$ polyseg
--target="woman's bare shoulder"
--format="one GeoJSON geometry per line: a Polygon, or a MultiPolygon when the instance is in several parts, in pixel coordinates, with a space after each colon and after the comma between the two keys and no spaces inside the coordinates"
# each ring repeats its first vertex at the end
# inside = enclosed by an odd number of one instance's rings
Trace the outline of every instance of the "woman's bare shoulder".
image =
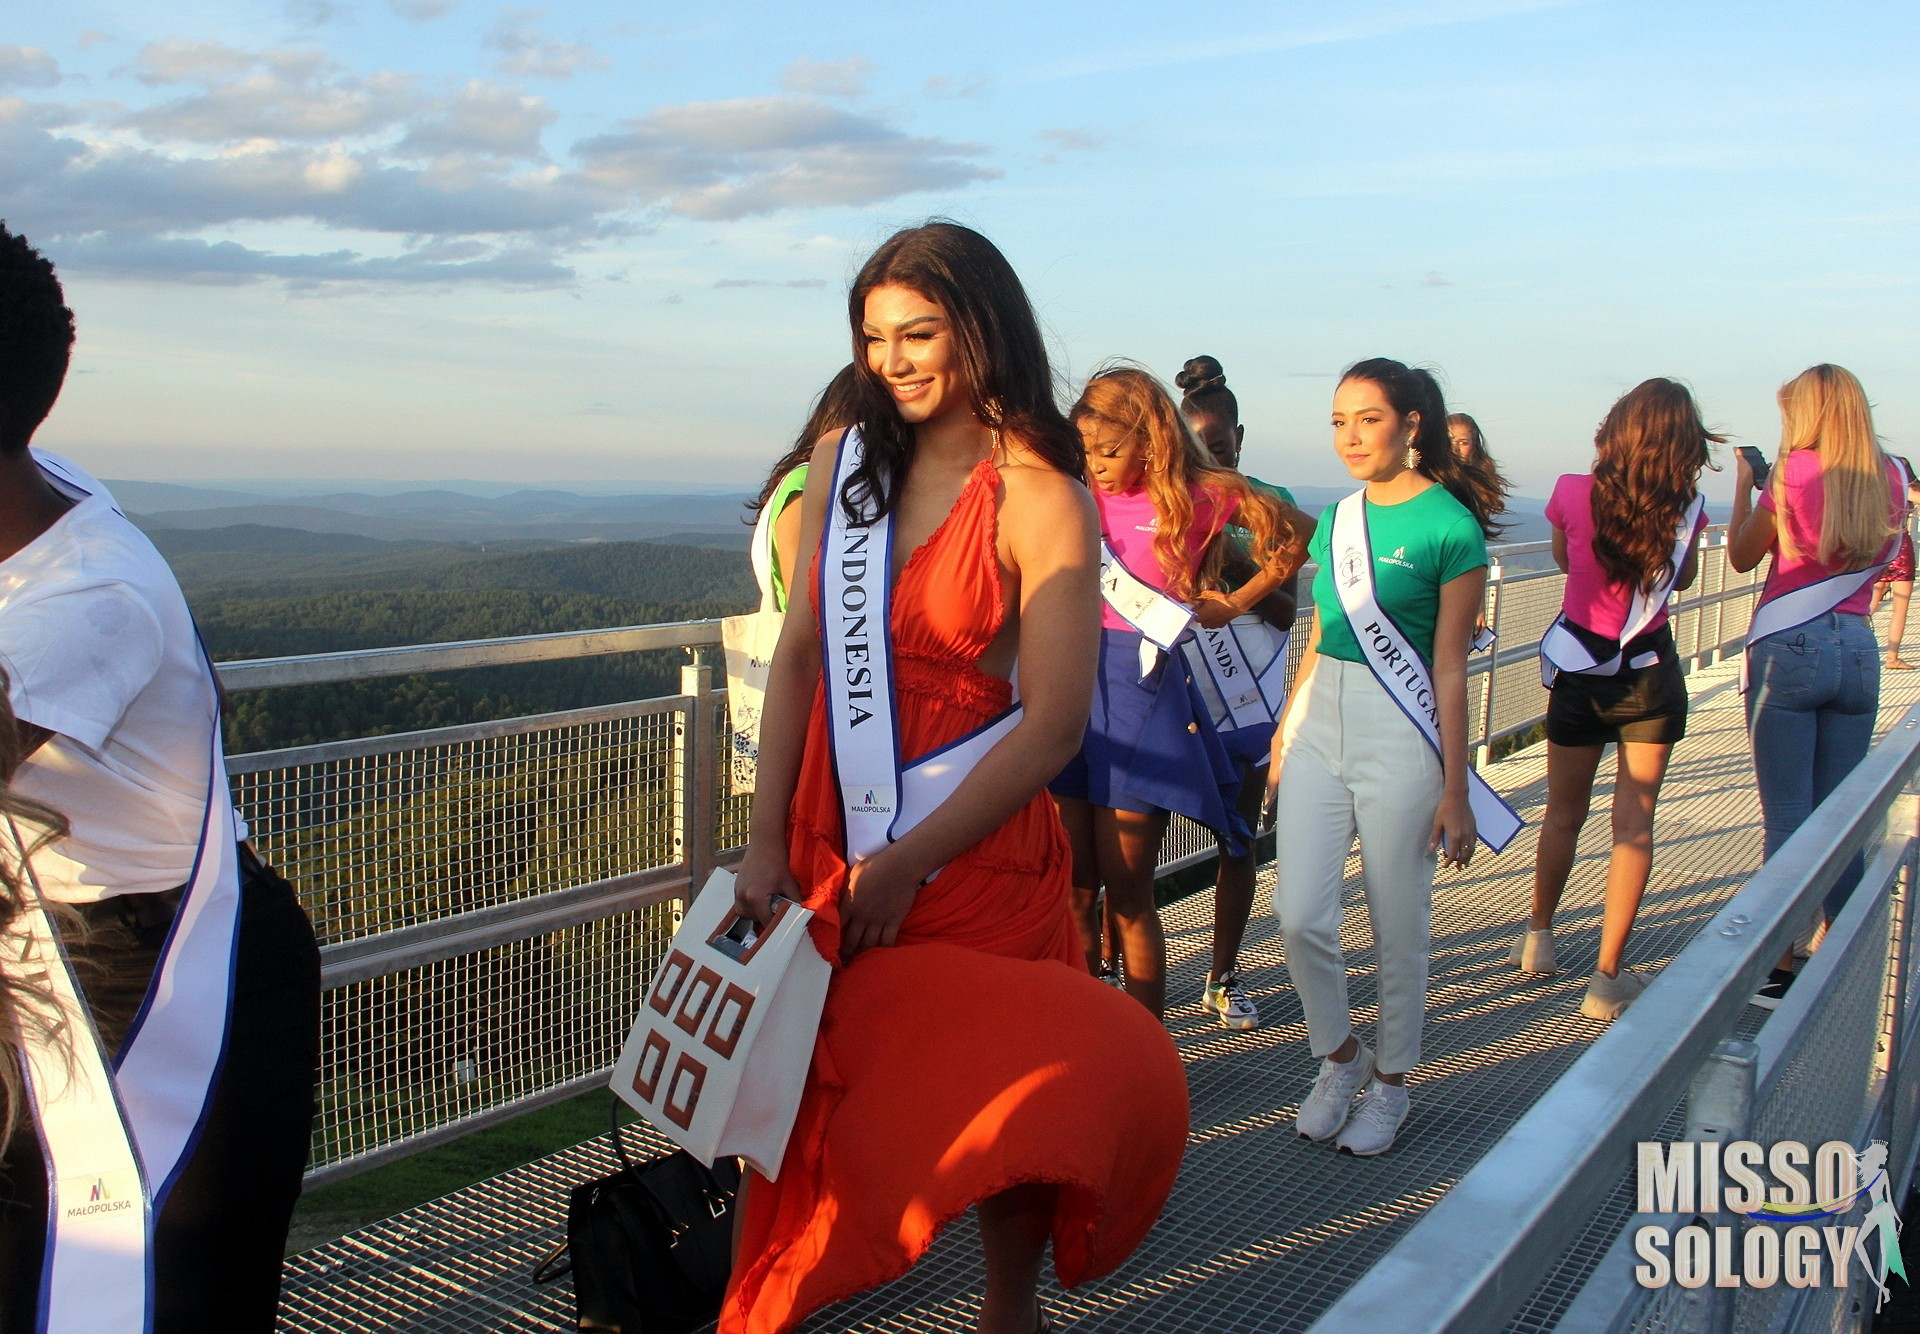
{"type": "Polygon", "coordinates": [[[1096,522],[1096,511],[1091,494],[1082,482],[1043,462],[1017,460],[999,468],[1003,498],[1003,516],[1007,521],[1040,524],[1051,523],[1096,522]]]}

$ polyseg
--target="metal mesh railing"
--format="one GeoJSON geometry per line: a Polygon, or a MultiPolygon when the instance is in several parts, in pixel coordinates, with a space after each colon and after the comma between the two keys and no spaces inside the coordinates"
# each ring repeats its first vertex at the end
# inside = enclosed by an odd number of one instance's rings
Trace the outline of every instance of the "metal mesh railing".
{"type": "Polygon", "coordinates": [[[263,856],[299,887],[322,944],[368,936],[671,863],[672,800],[671,734],[679,703],[669,698],[564,714],[234,757],[230,763],[235,799],[263,856]]]}
{"type": "Polygon", "coordinates": [[[332,988],[323,996],[323,1058],[312,1168],[321,1171],[348,1162],[365,1167],[446,1137],[445,1131],[548,1100],[554,1090],[584,1091],[610,1067],[677,921],[675,904],[662,903],[332,988]]]}
{"type": "MultiPolygon", "coordinates": [[[[604,1073],[671,926],[673,907],[743,845],[751,797],[732,792],[726,757],[726,696],[709,665],[684,672],[681,696],[232,757],[235,798],[263,854],[297,885],[323,941],[326,994],[322,1104],[309,1179],[329,1180],[568,1095],[604,1073]]],[[[684,646],[699,662],[714,652],[717,623],[695,623],[223,664],[229,690],[269,688],[684,646]]],[[[1563,578],[1556,570],[1498,571],[1490,584],[1486,614],[1501,643],[1471,664],[1470,707],[1477,753],[1534,725],[1545,707],[1532,650],[1559,607],[1563,578]]],[[[1683,654],[1700,660],[1735,643],[1755,582],[1726,570],[1723,538],[1703,541],[1701,587],[1675,606],[1683,654]],[[1730,589],[1738,602],[1711,601],[1730,589]]],[[[1204,860],[1215,848],[1210,832],[1176,818],[1163,848],[1163,870],[1204,860]]],[[[1312,600],[1303,596],[1290,651],[1290,676],[1313,633],[1312,600]]],[[[1504,549],[1538,562],[1540,545],[1504,549]]]]}

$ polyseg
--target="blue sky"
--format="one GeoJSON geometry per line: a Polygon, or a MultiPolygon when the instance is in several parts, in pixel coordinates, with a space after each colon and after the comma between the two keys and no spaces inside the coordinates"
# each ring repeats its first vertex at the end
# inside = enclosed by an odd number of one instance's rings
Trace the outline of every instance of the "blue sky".
{"type": "Polygon", "coordinates": [[[1918,5],[1437,0],[1308,4],[863,6],[554,4],[539,9],[468,0],[202,0],[161,6],[73,1],[13,8],[0,49],[0,213],[59,263],[81,325],[75,375],[40,440],[111,476],[749,482],[792,438],[810,398],[845,356],[844,285],[865,254],[895,227],[939,212],[976,226],[998,241],[1027,283],[1070,381],[1110,355],[1133,356],[1169,378],[1189,355],[1218,355],[1244,405],[1250,469],[1277,482],[1340,485],[1324,422],[1336,372],[1355,358],[1384,353],[1438,368],[1454,405],[1477,415],[1520,492],[1538,496],[1588,459],[1592,429],[1614,397],[1650,374],[1688,379],[1715,425],[1771,448],[1776,386],[1813,361],[1836,360],[1862,376],[1893,447],[1920,450],[1915,264],[1918,5]]]}

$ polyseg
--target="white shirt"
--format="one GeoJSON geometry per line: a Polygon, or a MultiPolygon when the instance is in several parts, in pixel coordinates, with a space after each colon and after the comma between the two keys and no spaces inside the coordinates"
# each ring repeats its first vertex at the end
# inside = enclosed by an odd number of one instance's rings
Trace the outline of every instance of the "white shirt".
{"type": "Polygon", "coordinates": [[[50,482],[78,502],[41,536],[0,565],[0,661],[16,717],[55,733],[18,770],[14,789],[65,815],[72,833],[34,855],[33,866],[43,892],[58,902],[90,902],[122,894],[163,891],[184,885],[192,874],[208,799],[218,700],[185,600],[165,560],[115,505],[104,485],[64,459],[36,450],[33,455],[50,482]]]}

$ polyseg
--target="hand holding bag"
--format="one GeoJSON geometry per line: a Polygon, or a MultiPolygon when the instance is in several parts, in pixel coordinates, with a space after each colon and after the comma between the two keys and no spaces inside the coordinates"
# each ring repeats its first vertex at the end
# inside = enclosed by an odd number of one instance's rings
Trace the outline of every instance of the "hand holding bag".
{"type": "Polygon", "coordinates": [[[717,869],[691,905],[656,974],[611,1077],[612,1089],[668,1137],[706,1164],[728,1155],[744,1158],[767,1179],[777,1177],[810,1065],[831,969],[807,934],[812,912],[788,900],[776,899],[772,919],[764,928],[735,912],[732,873],[717,869]]]}

